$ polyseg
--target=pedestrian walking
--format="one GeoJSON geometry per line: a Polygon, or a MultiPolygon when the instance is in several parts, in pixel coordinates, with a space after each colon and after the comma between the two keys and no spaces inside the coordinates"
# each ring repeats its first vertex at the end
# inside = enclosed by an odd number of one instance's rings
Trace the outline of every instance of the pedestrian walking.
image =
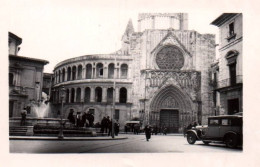
{"type": "Polygon", "coordinates": [[[146,125],[144,129],[147,142],[148,140],[149,142],[149,140],[151,137],[151,127],[148,125],[146,125]]]}
{"type": "Polygon", "coordinates": [[[167,135],[167,127],[164,127],[163,131],[163,135],[167,135]]]}
{"type": "Polygon", "coordinates": [[[23,126],[27,125],[26,124],[26,111],[27,113],[25,106],[21,112],[21,121],[20,125],[23,126]]]}

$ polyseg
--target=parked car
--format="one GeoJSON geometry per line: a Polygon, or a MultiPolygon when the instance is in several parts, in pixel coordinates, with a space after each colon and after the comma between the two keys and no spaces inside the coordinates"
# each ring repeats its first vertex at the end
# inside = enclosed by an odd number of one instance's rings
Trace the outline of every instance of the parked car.
{"type": "Polygon", "coordinates": [[[189,144],[194,144],[197,140],[201,140],[204,144],[208,144],[212,142],[220,142],[225,143],[227,147],[233,148],[238,146],[239,145],[243,146],[242,145],[243,141],[243,132],[242,128],[243,124],[243,116],[239,115],[223,115],[219,116],[212,116],[208,118],[208,125],[198,126],[194,127],[186,132],[187,140],[189,144]]]}

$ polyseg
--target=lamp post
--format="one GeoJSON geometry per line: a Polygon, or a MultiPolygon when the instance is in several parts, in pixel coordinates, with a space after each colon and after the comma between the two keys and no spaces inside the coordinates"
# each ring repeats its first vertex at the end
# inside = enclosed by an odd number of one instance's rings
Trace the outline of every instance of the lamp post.
{"type": "Polygon", "coordinates": [[[60,123],[60,131],[58,137],[59,139],[63,139],[64,138],[63,131],[63,118],[62,120],[63,114],[63,102],[65,95],[66,91],[65,93],[65,88],[63,85],[61,88],[61,107],[60,120],[61,118],[60,123]]]}

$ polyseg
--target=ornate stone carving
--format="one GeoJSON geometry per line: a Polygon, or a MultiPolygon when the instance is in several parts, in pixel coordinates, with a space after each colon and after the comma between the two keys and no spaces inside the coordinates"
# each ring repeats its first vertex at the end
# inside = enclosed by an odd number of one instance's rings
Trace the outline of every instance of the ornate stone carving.
{"type": "Polygon", "coordinates": [[[178,108],[178,104],[174,99],[173,97],[168,97],[162,102],[161,107],[162,108],[178,108]]]}
{"type": "Polygon", "coordinates": [[[180,70],[183,67],[184,63],[184,58],[183,54],[180,49],[176,46],[166,46],[163,48],[157,53],[156,58],[156,62],[159,68],[162,69],[180,70]]]}
{"type": "Polygon", "coordinates": [[[181,88],[190,88],[195,90],[196,91],[200,89],[200,73],[196,71],[170,71],[156,70],[152,70],[154,71],[150,71],[148,76],[150,76],[150,86],[153,87],[159,87],[169,80],[169,79],[174,80],[176,81],[181,88]]]}

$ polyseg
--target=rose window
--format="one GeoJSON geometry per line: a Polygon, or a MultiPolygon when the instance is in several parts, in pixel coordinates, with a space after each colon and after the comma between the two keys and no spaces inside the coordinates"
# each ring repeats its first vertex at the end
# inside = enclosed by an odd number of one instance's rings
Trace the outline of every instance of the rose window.
{"type": "Polygon", "coordinates": [[[167,46],[160,50],[156,56],[156,62],[159,68],[162,69],[180,70],[183,67],[184,63],[184,59],[183,54],[178,47],[174,46],[167,46]]]}

